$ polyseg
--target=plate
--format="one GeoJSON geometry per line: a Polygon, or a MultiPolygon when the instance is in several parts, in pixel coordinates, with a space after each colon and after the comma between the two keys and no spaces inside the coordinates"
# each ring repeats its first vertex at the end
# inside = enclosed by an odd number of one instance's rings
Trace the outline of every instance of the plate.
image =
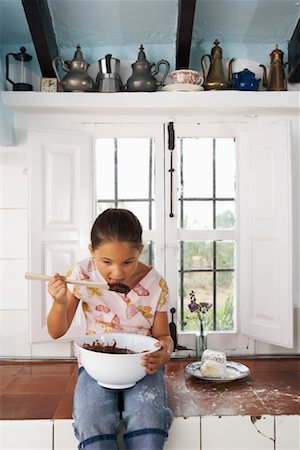
{"type": "Polygon", "coordinates": [[[162,88],[163,91],[202,91],[205,89],[201,86],[196,84],[186,83],[182,83],[174,84],[176,83],[168,85],[167,85],[162,88]]]}
{"type": "Polygon", "coordinates": [[[205,381],[218,382],[229,382],[247,377],[251,373],[248,367],[240,363],[232,361],[227,361],[226,366],[226,377],[224,378],[207,377],[203,376],[200,370],[202,362],[194,362],[189,364],[185,367],[185,371],[189,374],[194,376],[205,381]]]}

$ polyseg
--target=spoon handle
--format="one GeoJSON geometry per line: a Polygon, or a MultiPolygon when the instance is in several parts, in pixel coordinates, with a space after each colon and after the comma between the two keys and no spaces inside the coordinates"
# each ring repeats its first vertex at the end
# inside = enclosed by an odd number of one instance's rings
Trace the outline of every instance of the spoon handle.
{"type": "MultiPolygon", "coordinates": [[[[88,287],[97,288],[105,290],[109,290],[110,288],[108,284],[100,283],[89,281],[78,281],[72,280],[68,278],[65,278],[64,281],[68,284],[80,285],[88,287]]],[[[53,277],[45,275],[26,272],[25,275],[25,279],[31,280],[48,281],[53,277]]]]}

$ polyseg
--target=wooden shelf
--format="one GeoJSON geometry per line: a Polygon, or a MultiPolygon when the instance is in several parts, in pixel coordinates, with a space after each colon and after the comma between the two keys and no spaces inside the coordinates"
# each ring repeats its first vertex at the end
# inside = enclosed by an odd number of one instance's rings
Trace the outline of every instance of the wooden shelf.
{"type": "Polygon", "coordinates": [[[293,114],[299,114],[300,104],[300,91],[274,92],[259,91],[253,92],[229,91],[174,92],[134,93],[54,93],[1,91],[3,104],[14,113],[49,114],[95,115],[100,116],[129,114],[134,115],[150,115],[161,116],[184,115],[193,116],[199,114],[203,115],[228,114],[265,114],[270,115],[293,114]]]}

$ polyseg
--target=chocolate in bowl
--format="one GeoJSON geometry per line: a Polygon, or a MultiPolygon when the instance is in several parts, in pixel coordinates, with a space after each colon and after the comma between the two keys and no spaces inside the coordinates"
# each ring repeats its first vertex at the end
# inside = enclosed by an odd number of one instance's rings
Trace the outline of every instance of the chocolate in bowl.
{"type": "Polygon", "coordinates": [[[92,342],[92,344],[87,343],[83,343],[82,347],[87,350],[104,353],[119,354],[131,354],[142,353],[147,352],[147,350],[141,351],[143,352],[138,352],[131,350],[127,348],[121,348],[116,346],[116,341],[115,341],[110,345],[106,345],[100,342],[98,341],[100,340],[96,340],[92,342]]]}

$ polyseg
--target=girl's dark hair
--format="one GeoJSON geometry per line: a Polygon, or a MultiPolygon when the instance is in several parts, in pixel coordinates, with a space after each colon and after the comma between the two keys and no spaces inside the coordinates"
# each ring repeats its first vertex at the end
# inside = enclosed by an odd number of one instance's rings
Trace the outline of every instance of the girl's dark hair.
{"type": "Polygon", "coordinates": [[[125,209],[109,208],[99,215],[96,219],[91,230],[91,245],[94,250],[100,245],[106,242],[110,241],[127,242],[138,248],[142,245],[142,228],[140,223],[136,216],[130,211],[125,209]]]}

